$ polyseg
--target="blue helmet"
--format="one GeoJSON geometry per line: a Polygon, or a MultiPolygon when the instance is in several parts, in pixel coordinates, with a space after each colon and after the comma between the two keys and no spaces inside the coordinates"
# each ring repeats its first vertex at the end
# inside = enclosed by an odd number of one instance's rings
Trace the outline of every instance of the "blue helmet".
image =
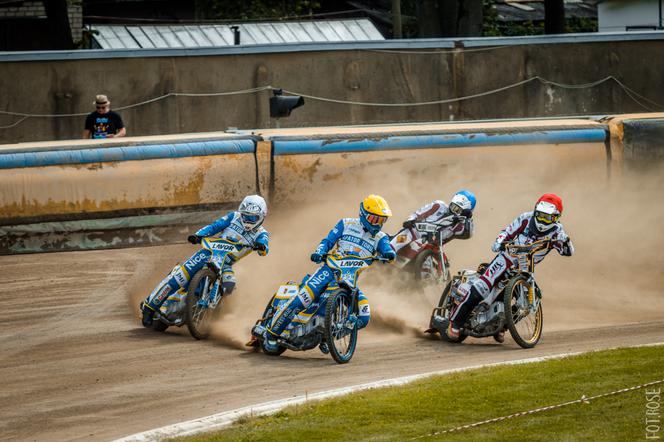
{"type": "Polygon", "coordinates": [[[450,211],[456,215],[471,217],[476,204],[476,199],[475,195],[471,192],[467,190],[460,190],[453,196],[449,206],[450,211]]]}

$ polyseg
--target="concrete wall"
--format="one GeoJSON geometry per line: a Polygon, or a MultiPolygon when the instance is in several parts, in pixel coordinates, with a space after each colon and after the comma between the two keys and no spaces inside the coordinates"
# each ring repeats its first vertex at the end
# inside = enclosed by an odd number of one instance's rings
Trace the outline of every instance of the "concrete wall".
{"type": "Polygon", "coordinates": [[[226,135],[215,141],[182,140],[170,143],[116,146],[99,144],[93,147],[83,146],[58,146],[60,150],[46,150],[32,147],[0,149],[0,223],[5,224],[115,216],[130,214],[151,213],[190,206],[222,206],[239,202],[245,195],[258,192],[256,152],[254,139],[234,139],[226,135]]]}
{"type": "MultiPolygon", "coordinates": [[[[427,101],[471,95],[498,88],[538,75],[559,82],[576,84],[590,82],[612,75],[655,102],[664,103],[664,88],[659,87],[664,65],[664,40],[602,41],[572,43],[503,45],[497,39],[496,48],[435,52],[435,48],[417,51],[349,50],[182,56],[140,58],[136,57],[39,61],[3,61],[0,66],[0,109],[35,114],[66,114],[92,111],[93,96],[100,93],[108,94],[114,107],[140,102],[174,91],[196,93],[231,91],[270,85],[317,96],[356,101],[398,103],[427,101]]],[[[281,127],[376,123],[624,113],[644,110],[613,82],[585,89],[562,89],[533,82],[503,92],[450,104],[413,107],[374,107],[328,103],[307,99],[304,107],[295,110],[291,117],[280,121],[281,127]]],[[[274,126],[268,115],[268,92],[220,97],[173,97],[120,112],[131,135],[146,135],[222,130],[228,127],[249,128],[274,126]]],[[[13,127],[0,129],[0,142],[78,138],[83,128],[84,116],[56,118],[31,117],[13,127]]],[[[0,126],[9,126],[20,120],[18,116],[0,115],[0,126]]]]}
{"type": "MultiPolygon", "coordinates": [[[[579,119],[502,123],[404,125],[345,128],[289,129],[258,131],[256,135],[206,134],[163,137],[159,139],[118,139],[0,146],[0,226],[86,219],[99,219],[229,206],[237,203],[247,194],[260,193],[275,203],[326,190],[326,186],[364,186],[361,181],[378,173],[397,179],[425,169],[445,171],[450,158],[462,158],[469,147],[506,146],[526,150],[518,145],[565,145],[571,143],[601,144],[607,137],[607,126],[593,121],[579,119]]],[[[546,149],[554,157],[559,149],[546,149]]]]}

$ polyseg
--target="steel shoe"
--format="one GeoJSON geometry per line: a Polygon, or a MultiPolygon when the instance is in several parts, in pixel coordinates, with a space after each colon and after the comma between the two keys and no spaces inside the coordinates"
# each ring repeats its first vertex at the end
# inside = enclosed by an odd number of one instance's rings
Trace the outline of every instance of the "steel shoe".
{"type": "Polygon", "coordinates": [[[455,340],[455,341],[460,339],[460,331],[459,329],[454,327],[452,323],[450,322],[448,326],[446,331],[447,335],[451,340],[455,340]]]}
{"type": "Polygon", "coordinates": [[[147,328],[151,327],[153,323],[153,318],[156,311],[148,304],[141,302],[139,306],[142,313],[142,325],[147,328]]]}

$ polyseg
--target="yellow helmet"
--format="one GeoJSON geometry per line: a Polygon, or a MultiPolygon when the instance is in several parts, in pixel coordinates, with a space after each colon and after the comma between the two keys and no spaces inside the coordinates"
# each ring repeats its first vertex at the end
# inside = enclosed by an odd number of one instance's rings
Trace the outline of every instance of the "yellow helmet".
{"type": "Polygon", "coordinates": [[[372,194],[366,197],[360,205],[360,220],[364,227],[374,235],[380,231],[383,225],[392,214],[392,212],[386,200],[380,196],[372,194]]]}

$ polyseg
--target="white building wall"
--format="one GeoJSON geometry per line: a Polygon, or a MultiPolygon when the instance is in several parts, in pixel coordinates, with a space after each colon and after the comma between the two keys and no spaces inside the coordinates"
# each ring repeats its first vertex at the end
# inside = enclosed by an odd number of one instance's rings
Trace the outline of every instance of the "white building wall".
{"type": "Polygon", "coordinates": [[[624,32],[628,26],[661,26],[659,8],[661,2],[664,9],[664,1],[660,0],[605,0],[598,3],[598,18],[599,32],[624,32]]]}

